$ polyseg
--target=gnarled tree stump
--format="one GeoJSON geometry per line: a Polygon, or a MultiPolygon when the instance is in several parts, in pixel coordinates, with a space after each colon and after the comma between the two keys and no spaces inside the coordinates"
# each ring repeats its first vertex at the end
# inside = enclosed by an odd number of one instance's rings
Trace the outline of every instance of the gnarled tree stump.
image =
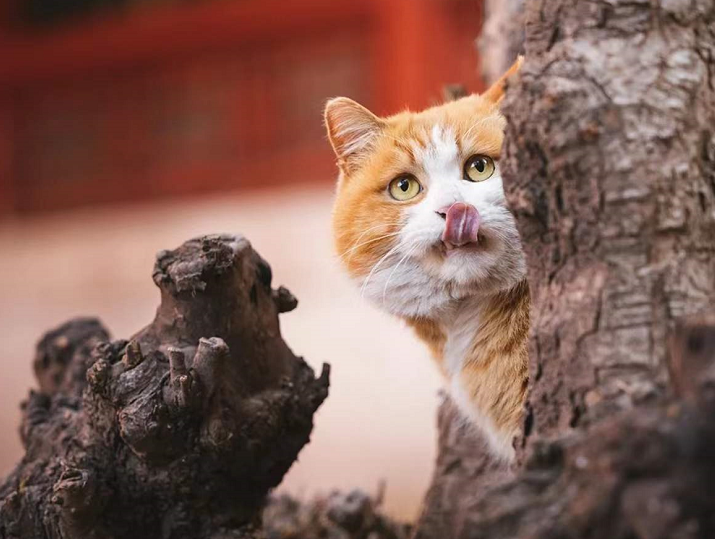
{"type": "Polygon", "coordinates": [[[155,320],[128,340],[110,341],[108,333],[95,319],[76,319],[47,334],[38,345],[35,368],[40,388],[25,402],[21,429],[26,455],[0,488],[0,538],[202,538],[253,537],[269,489],[277,485],[309,439],[313,415],[328,394],[328,365],[317,380],[310,366],[293,354],[280,336],[278,314],[295,308],[296,300],[285,288],[271,289],[271,269],[242,237],[205,236],[158,255],[153,277],[162,294],[155,320]]]}

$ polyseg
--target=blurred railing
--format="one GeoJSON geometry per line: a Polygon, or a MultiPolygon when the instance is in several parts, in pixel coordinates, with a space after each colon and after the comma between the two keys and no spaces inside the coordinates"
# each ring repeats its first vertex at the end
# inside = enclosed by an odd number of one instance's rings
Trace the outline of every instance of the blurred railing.
{"type": "Polygon", "coordinates": [[[108,10],[43,29],[0,29],[0,212],[23,212],[234,188],[250,188],[332,180],[335,172],[321,123],[321,109],[326,97],[348,95],[381,113],[393,112],[409,104],[413,109],[438,101],[443,83],[462,82],[478,90],[477,57],[473,43],[480,26],[480,0],[207,0],[200,2],[158,3],[131,10],[108,10]]]}

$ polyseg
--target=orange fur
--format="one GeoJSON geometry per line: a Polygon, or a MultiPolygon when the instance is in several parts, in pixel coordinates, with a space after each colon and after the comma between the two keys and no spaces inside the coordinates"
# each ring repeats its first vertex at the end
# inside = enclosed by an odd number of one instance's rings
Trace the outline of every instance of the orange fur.
{"type": "Polygon", "coordinates": [[[529,287],[526,281],[521,281],[514,289],[497,295],[485,310],[481,323],[461,372],[461,377],[467,393],[479,409],[487,411],[498,426],[502,426],[511,432],[519,428],[528,380],[528,358],[527,343],[530,321],[529,317],[530,303],[529,287]]]}
{"type": "MultiPolygon", "coordinates": [[[[399,244],[406,226],[419,210],[422,219],[430,219],[429,193],[440,182],[451,181],[452,197],[460,197],[463,190],[478,189],[461,178],[452,178],[448,161],[462,162],[474,154],[485,155],[498,162],[506,123],[497,106],[503,97],[506,79],[519,69],[521,60],[484,95],[473,95],[417,113],[407,111],[382,119],[345,97],[330,101],[326,109],[326,127],[337,158],[340,171],[333,216],[335,248],[349,274],[362,282],[363,291],[381,263],[387,266],[380,275],[384,306],[404,319],[427,345],[445,377],[450,381],[453,396],[458,402],[465,396],[470,404],[462,409],[485,433],[496,452],[510,459],[512,438],[519,431],[527,378],[527,338],[529,326],[529,294],[518,236],[501,199],[495,202],[497,184],[475,195],[482,205],[484,236],[473,259],[463,258],[465,265],[475,261],[475,279],[462,278],[460,265],[448,259],[438,246],[425,248],[412,259],[410,247],[399,244]],[[411,200],[398,201],[386,194],[391,180],[408,173],[422,182],[424,191],[411,200]],[[410,302],[412,294],[425,294],[413,309],[410,302]],[[429,288],[445,300],[433,299],[425,290],[429,288]],[[441,172],[441,154],[445,154],[445,171],[441,172]],[[410,282],[412,274],[426,283],[410,282]],[[399,282],[388,288],[395,273],[399,282]],[[405,250],[389,259],[397,248],[405,250]],[[401,301],[411,307],[398,306],[401,301]]],[[[373,299],[380,301],[379,292],[372,291],[373,299]]]]}

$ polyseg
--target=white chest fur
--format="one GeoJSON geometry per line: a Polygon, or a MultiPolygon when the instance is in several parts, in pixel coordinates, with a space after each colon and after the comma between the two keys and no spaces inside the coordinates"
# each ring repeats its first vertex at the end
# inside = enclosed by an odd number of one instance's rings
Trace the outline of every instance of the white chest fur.
{"type": "Polygon", "coordinates": [[[508,461],[512,460],[514,452],[511,443],[512,433],[498,431],[490,417],[477,407],[474,401],[465,389],[462,373],[463,366],[474,354],[475,341],[480,328],[480,307],[483,303],[483,298],[470,298],[459,303],[444,321],[443,326],[446,336],[443,359],[449,378],[449,390],[453,400],[463,415],[480,430],[485,440],[495,455],[508,461]]]}
{"type": "Polygon", "coordinates": [[[445,319],[442,326],[446,336],[444,351],[444,365],[451,378],[459,374],[466,358],[471,351],[479,328],[479,301],[475,298],[469,298],[459,302],[445,319]]]}

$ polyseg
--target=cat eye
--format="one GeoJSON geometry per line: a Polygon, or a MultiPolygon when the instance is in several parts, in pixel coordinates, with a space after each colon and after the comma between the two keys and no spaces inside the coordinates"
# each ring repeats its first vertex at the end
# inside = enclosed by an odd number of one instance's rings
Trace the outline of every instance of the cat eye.
{"type": "Polygon", "coordinates": [[[404,175],[396,178],[391,181],[388,188],[389,193],[395,200],[402,201],[407,201],[417,196],[422,190],[422,186],[414,176],[410,175],[404,175]]]}
{"type": "Polygon", "coordinates": [[[473,155],[465,162],[464,169],[464,179],[473,182],[481,182],[491,177],[495,170],[495,166],[494,162],[490,157],[482,155],[473,155]]]}

